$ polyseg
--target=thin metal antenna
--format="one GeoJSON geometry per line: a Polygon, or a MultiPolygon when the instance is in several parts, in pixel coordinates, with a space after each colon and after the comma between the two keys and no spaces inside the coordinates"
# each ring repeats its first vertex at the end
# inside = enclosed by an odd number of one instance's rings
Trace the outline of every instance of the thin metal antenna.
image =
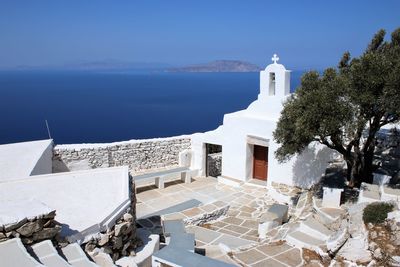
{"type": "Polygon", "coordinates": [[[48,133],[49,139],[53,139],[51,137],[49,126],[47,120],[47,118],[45,121],[48,133]]]}

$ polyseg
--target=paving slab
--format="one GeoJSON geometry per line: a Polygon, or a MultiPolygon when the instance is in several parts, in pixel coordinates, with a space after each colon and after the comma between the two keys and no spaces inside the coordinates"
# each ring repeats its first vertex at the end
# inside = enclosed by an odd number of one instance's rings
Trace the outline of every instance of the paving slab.
{"type": "Polygon", "coordinates": [[[251,213],[255,211],[256,211],[256,209],[252,207],[246,206],[242,206],[242,207],[238,209],[242,212],[246,212],[251,213]]]}
{"type": "Polygon", "coordinates": [[[258,223],[259,225],[258,221],[254,220],[244,220],[244,221],[240,226],[246,227],[252,229],[258,229],[258,223]]]}
{"type": "Polygon", "coordinates": [[[234,236],[238,236],[238,233],[234,232],[230,230],[228,230],[224,228],[221,228],[216,231],[224,234],[228,234],[234,236]]]}
{"type": "Polygon", "coordinates": [[[239,225],[242,223],[243,223],[243,221],[245,220],[234,217],[229,216],[229,217],[224,218],[222,221],[222,222],[230,224],[239,225]]]}
{"type": "Polygon", "coordinates": [[[193,207],[195,208],[192,208],[182,211],[183,214],[188,217],[194,217],[203,213],[204,213],[204,211],[197,207],[193,207]]]}
{"type": "Polygon", "coordinates": [[[298,266],[303,263],[302,262],[301,252],[300,249],[294,248],[290,250],[289,250],[274,257],[274,259],[286,264],[290,266],[298,266]]]}
{"type": "Polygon", "coordinates": [[[149,201],[155,199],[155,198],[159,198],[163,196],[162,194],[155,190],[147,190],[149,191],[144,191],[139,193],[138,192],[136,196],[138,201],[143,202],[149,201]]]}
{"type": "Polygon", "coordinates": [[[205,212],[211,212],[217,209],[218,207],[212,204],[208,204],[206,205],[198,207],[205,212]]]}
{"type": "Polygon", "coordinates": [[[225,255],[222,255],[214,258],[217,260],[218,260],[231,264],[235,266],[240,266],[239,264],[234,261],[228,256],[224,254],[225,255]]]}
{"type": "Polygon", "coordinates": [[[253,241],[258,241],[258,236],[250,235],[246,235],[248,234],[240,236],[240,238],[253,241]]]}
{"type": "Polygon", "coordinates": [[[186,227],[186,232],[195,234],[196,240],[198,240],[204,243],[210,243],[220,237],[222,234],[217,232],[200,227],[196,226],[188,226],[190,227],[186,227]]]}
{"type": "Polygon", "coordinates": [[[252,214],[247,212],[241,212],[236,216],[240,217],[244,217],[242,218],[248,219],[252,218],[252,214]]]}
{"type": "Polygon", "coordinates": [[[234,256],[236,258],[246,265],[247,266],[257,262],[266,258],[266,255],[262,253],[255,249],[251,249],[246,251],[238,253],[235,253],[234,256]]]}
{"type": "Polygon", "coordinates": [[[247,235],[254,236],[258,238],[258,228],[257,230],[255,229],[251,230],[250,231],[245,234],[247,235]]]}
{"type": "Polygon", "coordinates": [[[182,220],[187,218],[188,217],[183,214],[179,212],[174,212],[176,213],[167,214],[162,216],[163,221],[173,220],[177,220],[182,219],[182,220]]]}
{"type": "Polygon", "coordinates": [[[234,217],[236,216],[241,212],[231,206],[230,207],[228,211],[227,210],[227,214],[228,216],[232,216],[234,217]]]}
{"type": "Polygon", "coordinates": [[[239,234],[244,234],[248,232],[249,232],[250,229],[248,228],[236,225],[227,225],[229,226],[224,227],[224,229],[235,232],[239,234]]]}
{"type": "Polygon", "coordinates": [[[228,224],[222,221],[217,221],[213,223],[212,222],[212,226],[218,228],[222,228],[228,225],[228,224]]]}
{"type": "Polygon", "coordinates": [[[268,259],[263,260],[256,263],[250,266],[253,267],[287,267],[287,265],[285,265],[277,261],[272,258],[268,258],[268,259]]]}
{"type": "Polygon", "coordinates": [[[227,246],[232,249],[234,249],[244,246],[255,244],[255,242],[247,240],[240,238],[227,234],[222,234],[222,235],[211,243],[217,245],[221,243],[227,246]]]}
{"type": "Polygon", "coordinates": [[[187,201],[170,206],[164,209],[159,210],[145,215],[142,215],[141,218],[146,217],[150,217],[152,216],[169,214],[186,210],[191,208],[196,207],[202,204],[201,202],[195,199],[192,199],[187,201]]]}
{"type": "Polygon", "coordinates": [[[258,250],[269,256],[274,256],[278,254],[282,253],[291,249],[293,248],[289,245],[285,243],[281,244],[276,244],[276,243],[274,244],[265,244],[257,247],[258,250]]]}

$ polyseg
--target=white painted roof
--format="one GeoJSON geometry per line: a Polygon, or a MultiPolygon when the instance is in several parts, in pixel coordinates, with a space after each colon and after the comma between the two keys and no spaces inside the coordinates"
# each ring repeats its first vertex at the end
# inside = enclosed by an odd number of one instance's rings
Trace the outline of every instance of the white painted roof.
{"type": "MultiPolygon", "coordinates": [[[[103,168],[90,170],[31,176],[23,179],[4,181],[0,181],[0,204],[8,202],[17,202],[22,201],[28,197],[41,201],[51,208],[56,210],[56,220],[64,225],[61,233],[68,235],[84,231],[83,237],[76,237],[76,240],[80,240],[84,237],[98,233],[100,229],[106,228],[113,224],[116,217],[120,216],[123,211],[129,204],[129,184],[128,167],[114,167],[112,168],[103,168]]],[[[26,210],[29,211],[30,206],[26,204],[26,210]]]]}
{"type": "Polygon", "coordinates": [[[30,175],[36,164],[48,146],[52,144],[52,139],[47,140],[33,141],[0,145],[0,181],[5,180],[16,178],[26,177],[30,175]]]}
{"type": "Polygon", "coordinates": [[[30,198],[26,197],[28,198],[17,201],[2,201],[0,204],[0,228],[7,225],[16,223],[26,218],[28,219],[32,219],[39,216],[48,214],[54,210],[49,207],[45,204],[35,199],[30,198]]]}

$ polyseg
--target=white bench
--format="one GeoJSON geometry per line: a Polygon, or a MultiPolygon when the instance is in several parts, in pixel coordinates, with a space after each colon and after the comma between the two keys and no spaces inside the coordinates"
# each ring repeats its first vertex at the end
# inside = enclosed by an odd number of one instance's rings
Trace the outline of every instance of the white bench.
{"type": "Polygon", "coordinates": [[[137,175],[132,176],[135,182],[136,187],[139,185],[147,184],[149,182],[154,181],[155,185],[160,189],[164,188],[164,184],[167,178],[174,178],[178,175],[180,175],[180,179],[185,183],[189,183],[191,182],[192,174],[195,170],[192,170],[188,167],[178,167],[171,169],[165,170],[137,175]]]}

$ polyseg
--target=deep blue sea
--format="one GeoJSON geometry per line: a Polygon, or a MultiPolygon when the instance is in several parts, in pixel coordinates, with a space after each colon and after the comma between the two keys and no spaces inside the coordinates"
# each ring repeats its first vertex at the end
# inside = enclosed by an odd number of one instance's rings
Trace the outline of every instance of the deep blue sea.
{"type": "MultiPolygon", "coordinates": [[[[92,142],[109,142],[143,138],[164,137],[212,130],[222,123],[223,114],[246,108],[256,98],[259,91],[259,73],[153,73],[149,72],[129,73],[113,73],[42,71],[2,71],[0,75],[0,144],[48,138],[45,120],[47,119],[52,137],[56,144],[92,142]]],[[[291,82],[292,92],[299,83],[301,72],[293,72],[291,82]]]]}

